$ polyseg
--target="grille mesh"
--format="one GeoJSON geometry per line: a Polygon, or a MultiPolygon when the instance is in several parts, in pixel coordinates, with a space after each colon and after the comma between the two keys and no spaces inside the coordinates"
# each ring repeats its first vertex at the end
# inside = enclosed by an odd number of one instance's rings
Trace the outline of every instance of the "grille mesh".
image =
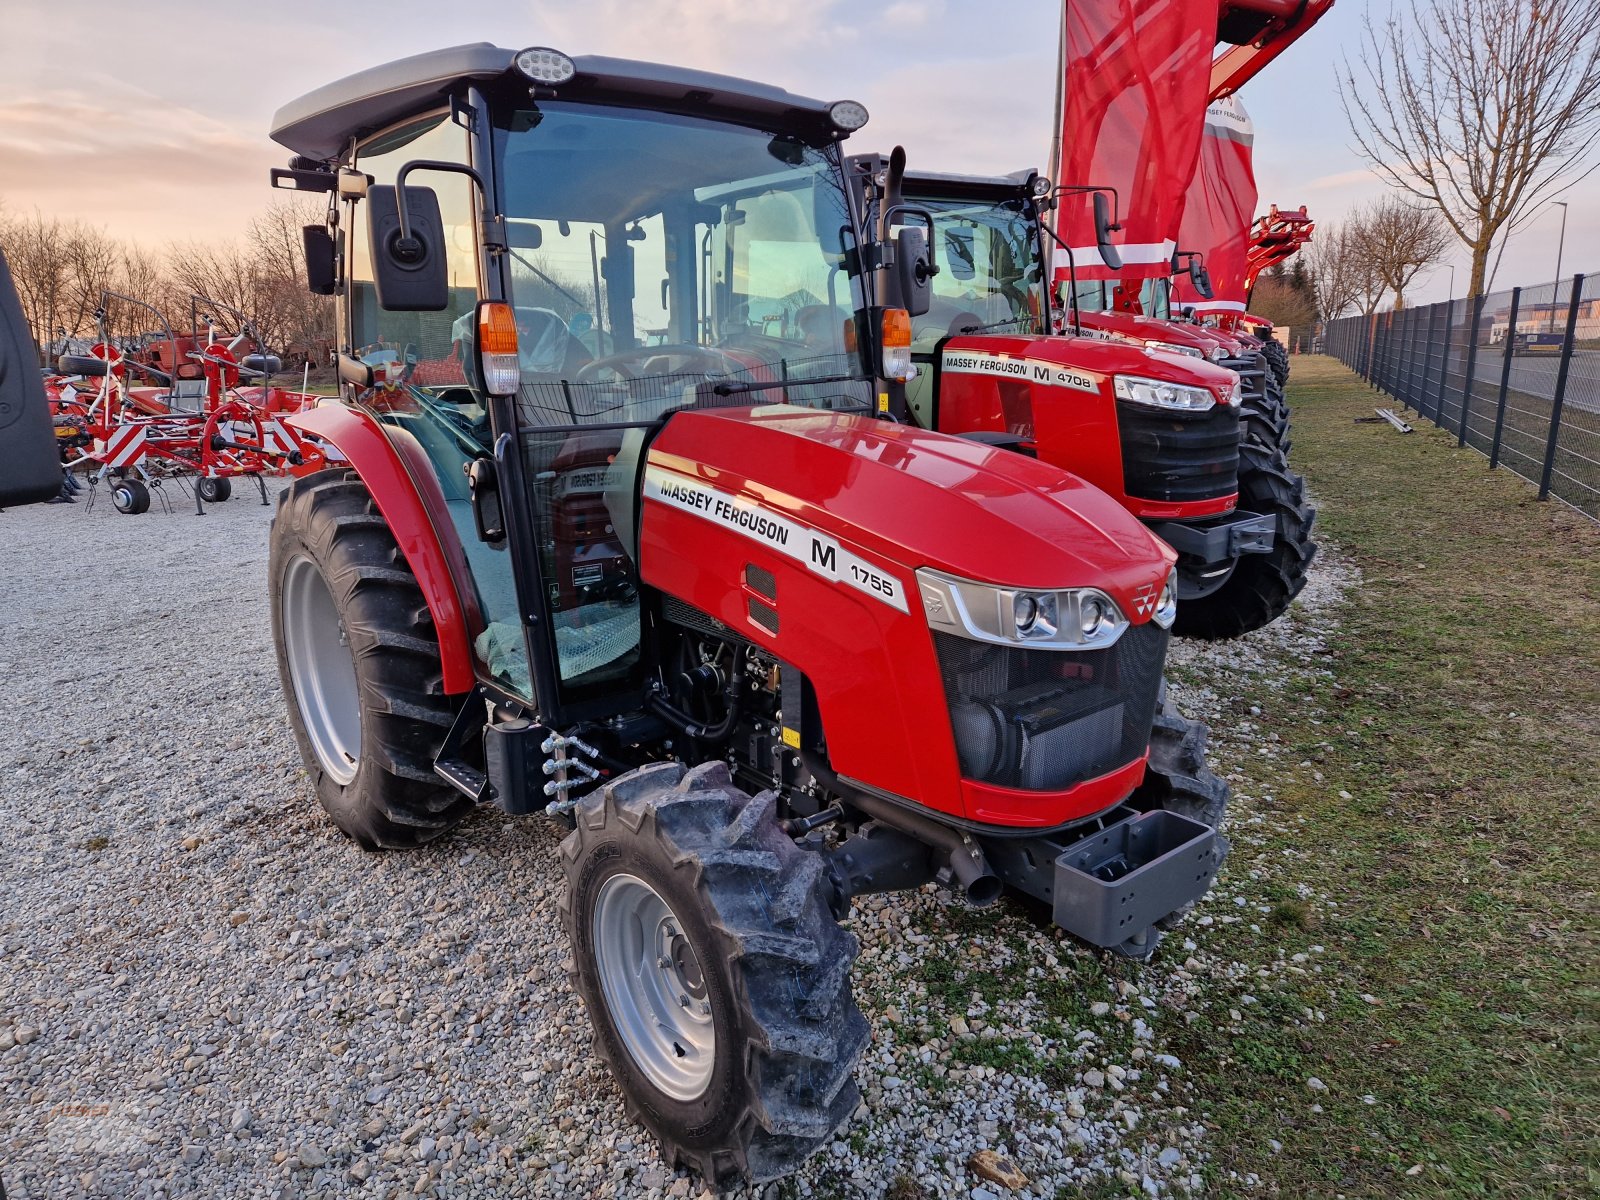
{"type": "Polygon", "coordinates": [[[1107,773],[1140,757],[1147,748],[1167,646],[1168,632],[1151,622],[1129,628],[1109,650],[1069,652],[1003,647],[939,631],[933,633],[963,775],[974,781],[1028,790],[1061,790],[1107,773]]]}
{"type": "Polygon", "coordinates": [[[1125,493],[1136,498],[1169,503],[1214,499],[1237,492],[1239,429],[1238,411],[1231,406],[1217,405],[1200,415],[1164,413],[1129,403],[1117,404],[1125,493]]]}

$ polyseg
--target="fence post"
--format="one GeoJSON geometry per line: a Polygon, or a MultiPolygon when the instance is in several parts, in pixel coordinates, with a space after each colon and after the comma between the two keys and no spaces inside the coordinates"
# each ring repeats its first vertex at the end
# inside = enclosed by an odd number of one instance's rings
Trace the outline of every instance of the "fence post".
{"type": "Polygon", "coordinates": [[[1481,293],[1475,297],[1471,309],[1468,348],[1461,396],[1458,446],[1465,447],[1470,403],[1475,383],[1474,376],[1482,311],[1487,297],[1481,293]]]}
{"type": "Polygon", "coordinates": [[[1573,277],[1563,345],[1554,394],[1550,427],[1542,470],[1538,500],[1548,500],[1555,455],[1558,443],[1565,390],[1569,373],[1584,276],[1579,274],[1573,277]]]}
{"type": "Polygon", "coordinates": [[[1510,372],[1512,364],[1514,340],[1517,325],[1521,288],[1513,288],[1504,346],[1502,369],[1497,402],[1497,411],[1489,465],[1491,470],[1497,467],[1501,449],[1510,372]]]}
{"type": "Polygon", "coordinates": [[[1454,300],[1449,300],[1443,304],[1443,327],[1440,343],[1440,355],[1441,359],[1439,380],[1435,395],[1433,420],[1436,425],[1442,427],[1443,414],[1442,407],[1443,398],[1446,390],[1448,373],[1448,355],[1451,344],[1451,332],[1454,313],[1454,300]]]}
{"type": "Polygon", "coordinates": [[[1416,338],[1417,310],[1413,308],[1403,311],[1401,319],[1402,329],[1402,342],[1400,355],[1397,364],[1397,382],[1400,388],[1395,397],[1403,407],[1409,407],[1412,394],[1412,377],[1414,373],[1414,350],[1416,338]]]}
{"type": "Polygon", "coordinates": [[[1422,357],[1422,376],[1418,396],[1418,403],[1414,406],[1419,414],[1429,418],[1437,425],[1437,414],[1429,415],[1423,406],[1427,403],[1428,384],[1431,371],[1431,357],[1437,334],[1436,330],[1439,311],[1439,304],[1429,305],[1427,332],[1427,338],[1422,357]]]}
{"type": "Polygon", "coordinates": [[[1380,365],[1380,388],[1393,398],[1394,392],[1394,364],[1395,348],[1394,314],[1392,310],[1383,315],[1382,351],[1380,365]]]}

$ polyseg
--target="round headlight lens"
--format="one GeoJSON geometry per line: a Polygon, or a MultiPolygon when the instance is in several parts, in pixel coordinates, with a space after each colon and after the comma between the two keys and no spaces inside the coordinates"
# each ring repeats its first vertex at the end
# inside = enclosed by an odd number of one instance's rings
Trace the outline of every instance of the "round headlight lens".
{"type": "Polygon", "coordinates": [[[555,85],[569,81],[576,73],[575,65],[569,57],[558,51],[545,47],[532,47],[518,52],[514,60],[517,70],[536,83],[555,85]]]}
{"type": "Polygon", "coordinates": [[[1080,628],[1085,638],[1090,638],[1098,631],[1105,616],[1105,608],[1097,598],[1090,597],[1083,600],[1079,608],[1080,628]]]}
{"type": "Polygon", "coordinates": [[[1014,620],[1018,632],[1026,634],[1033,628],[1037,621],[1039,609],[1037,598],[1027,595],[1019,595],[1014,598],[1013,610],[1014,620]]]}

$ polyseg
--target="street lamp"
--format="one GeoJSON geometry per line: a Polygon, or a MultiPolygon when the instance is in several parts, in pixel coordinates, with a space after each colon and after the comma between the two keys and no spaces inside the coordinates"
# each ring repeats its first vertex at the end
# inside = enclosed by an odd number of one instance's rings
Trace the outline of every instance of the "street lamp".
{"type": "Polygon", "coordinates": [[[1447,300],[1453,303],[1455,269],[1453,264],[1449,264],[1448,268],[1450,275],[1449,294],[1448,292],[1447,300]]]}
{"type": "Polygon", "coordinates": [[[1550,202],[1554,205],[1558,205],[1563,209],[1556,264],[1555,284],[1550,309],[1550,330],[1553,331],[1555,312],[1561,278],[1561,263],[1564,246],[1564,237],[1568,202],[1550,202]]]}

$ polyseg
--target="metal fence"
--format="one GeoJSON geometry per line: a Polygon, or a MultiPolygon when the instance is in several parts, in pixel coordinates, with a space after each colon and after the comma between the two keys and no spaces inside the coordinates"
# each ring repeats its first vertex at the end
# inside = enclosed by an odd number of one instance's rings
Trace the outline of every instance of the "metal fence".
{"type": "Polygon", "coordinates": [[[1579,275],[1567,280],[1386,313],[1329,321],[1324,333],[1325,351],[1357,371],[1372,385],[1487,456],[1491,467],[1503,466],[1537,484],[1541,501],[1553,495],[1600,521],[1600,275],[1579,275]]]}

